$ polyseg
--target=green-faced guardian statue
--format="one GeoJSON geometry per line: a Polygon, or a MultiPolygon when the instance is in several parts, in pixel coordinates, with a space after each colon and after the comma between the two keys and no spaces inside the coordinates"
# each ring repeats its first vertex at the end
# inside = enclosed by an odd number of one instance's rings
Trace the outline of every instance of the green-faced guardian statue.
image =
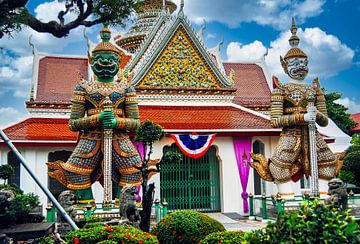
{"type": "Polygon", "coordinates": [[[89,55],[89,62],[93,71],[96,76],[96,81],[91,81],[81,80],[75,87],[72,100],[71,113],[69,123],[70,130],[80,132],[80,138],[75,149],[67,162],[58,161],[53,163],[48,163],[48,167],[56,170],[51,172],[50,171],[49,176],[53,177],[70,189],[75,191],[77,202],[83,204],[94,203],[93,195],[91,189],[91,185],[96,181],[102,182],[104,175],[104,130],[108,129],[112,129],[111,158],[112,162],[111,171],[111,180],[121,187],[128,184],[137,185],[141,184],[141,174],[133,166],[141,166],[141,158],[129,138],[128,132],[134,132],[140,124],[138,106],[135,90],[130,84],[130,82],[118,82],[113,79],[118,72],[119,68],[119,56],[120,52],[114,45],[109,42],[111,34],[109,29],[105,27],[101,31],[102,42],[97,45],[92,52],[92,56],[89,55]],[[105,110],[103,104],[106,99],[111,101],[112,106],[112,110],[105,110]]]}

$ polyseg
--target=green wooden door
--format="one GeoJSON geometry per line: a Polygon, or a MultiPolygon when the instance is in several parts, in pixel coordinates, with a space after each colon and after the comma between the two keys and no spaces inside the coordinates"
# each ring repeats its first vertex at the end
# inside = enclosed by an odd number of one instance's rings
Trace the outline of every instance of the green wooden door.
{"type": "Polygon", "coordinates": [[[164,147],[163,152],[172,151],[180,152],[183,156],[181,162],[165,164],[161,165],[160,181],[161,193],[161,199],[168,201],[168,210],[191,209],[204,212],[216,212],[221,211],[220,199],[219,162],[216,153],[216,149],[213,145],[204,156],[198,159],[193,159],[183,154],[182,153],[175,143],[170,146],[164,147]]]}

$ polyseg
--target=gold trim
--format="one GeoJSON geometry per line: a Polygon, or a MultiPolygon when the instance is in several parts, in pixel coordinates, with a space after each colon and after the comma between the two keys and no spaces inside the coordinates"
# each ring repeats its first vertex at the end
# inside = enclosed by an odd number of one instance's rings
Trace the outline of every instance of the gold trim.
{"type": "Polygon", "coordinates": [[[89,182],[90,183],[78,184],[70,184],[72,183],[67,184],[67,187],[72,190],[80,190],[84,189],[89,188],[91,187],[91,183],[89,182]]]}
{"type": "Polygon", "coordinates": [[[88,200],[77,200],[77,203],[84,204],[91,203],[95,203],[95,199],[90,199],[88,200]]]}
{"type": "Polygon", "coordinates": [[[79,167],[81,166],[74,165],[70,163],[65,163],[61,164],[61,166],[64,170],[74,173],[76,173],[82,175],[90,175],[92,173],[93,169],[91,168],[79,167]]]}

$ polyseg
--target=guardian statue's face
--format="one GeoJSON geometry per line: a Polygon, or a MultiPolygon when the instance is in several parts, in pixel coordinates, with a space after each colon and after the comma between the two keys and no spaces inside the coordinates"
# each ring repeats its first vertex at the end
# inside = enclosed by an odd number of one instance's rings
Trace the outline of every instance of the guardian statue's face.
{"type": "Polygon", "coordinates": [[[286,60],[287,66],[287,73],[292,79],[297,80],[304,80],[308,73],[308,60],[307,58],[299,57],[294,57],[286,60]]]}
{"type": "Polygon", "coordinates": [[[119,69],[118,62],[119,56],[113,53],[98,53],[93,55],[93,60],[92,69],[96,76],[101,79],[106,79],[113,78],[117,73],[119,69]]]}

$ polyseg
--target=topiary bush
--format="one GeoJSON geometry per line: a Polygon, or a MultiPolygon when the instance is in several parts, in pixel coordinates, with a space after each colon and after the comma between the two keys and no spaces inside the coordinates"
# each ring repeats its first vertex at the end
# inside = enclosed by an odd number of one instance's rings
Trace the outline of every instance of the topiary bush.
{"type": "Polygon", "coordinates": [[[342,211],[335,208],[331,205],[325,205],[316,200],[308,205],[302,206],[299,212],[286,213],[279,216],[278,220],[274,223],[269,223],[266,228],[252,232],[248,237],[248,242],[251,243],[331,243],[360,243],[360,233],[358,224],[348,215],[350,210],[342,211]]]}
{"type": "Polygon", "coordinates": [[[225,230],[224,226],[220,223],[212,218],[206,215],[196,211],[190,210],[180,210],[169,214],[163,219],[153,228],[152,233],[156,235],[160,243],[164,243],[168,244],[175,243],[187,243],[185,244],[197,243],[211,233],[225,230]]]}
{"type": "Polygon", "coordinates": [[[135,244],[143,243],[144,244],[155,244],[159,243],[156,237],[150,234],[137,229],[131,226],[112,226],[92,225],[91,228],[84,228],[66,233],[66,242],[69,244],[88,244],[105,243],[110,244],[114,243],[135,244]]]}
{"type": "Polygon", "coordinates": [[[237,244],[243,243],[247,243],[247,239],[248,233],[247,233],[240,231],[224,231],[220,232],[215,232],[208,235],[202,240],[198,243],[201,244],[216,244],[220,243],[224,244],[228,244],[239,243],[237,244]]]}

